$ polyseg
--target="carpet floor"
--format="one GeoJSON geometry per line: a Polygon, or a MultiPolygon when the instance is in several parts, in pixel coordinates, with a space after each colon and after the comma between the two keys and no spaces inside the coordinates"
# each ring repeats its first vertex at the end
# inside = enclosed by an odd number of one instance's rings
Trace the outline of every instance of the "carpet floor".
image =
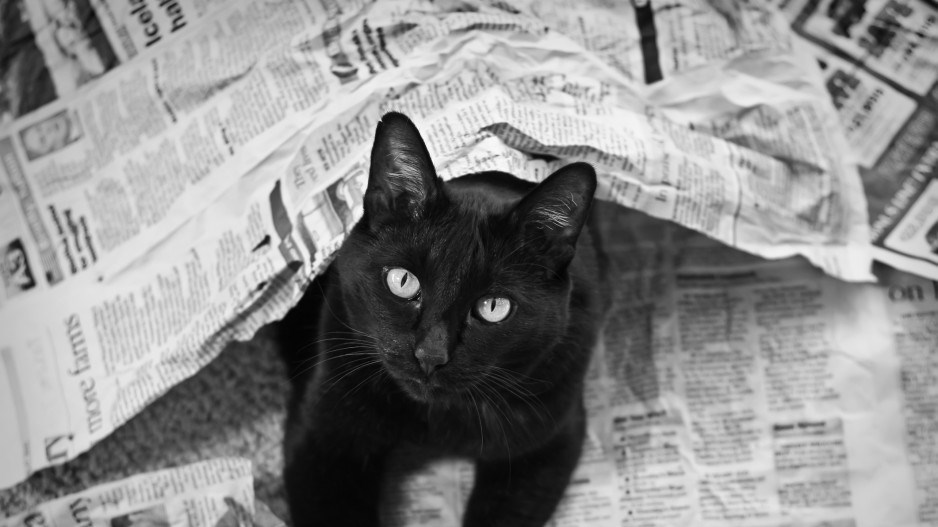
{"type": "Polygon", "coordinates": [[[66,464],[42,470],[16,486],[0,491],[0,517],[16,514],[44,501],[80,491],[91,486],[150,471],[173,467],[218,457],[235,456],[252,460],[256,497],[268,505],[279,518],[286,519],[287,515],[281,479],[283,423],[289,386],[281,360],[274,346],[262,330],[252,341],[231,344],[212,362],[195,375],[178,385],[84,454],[66,464]]]}

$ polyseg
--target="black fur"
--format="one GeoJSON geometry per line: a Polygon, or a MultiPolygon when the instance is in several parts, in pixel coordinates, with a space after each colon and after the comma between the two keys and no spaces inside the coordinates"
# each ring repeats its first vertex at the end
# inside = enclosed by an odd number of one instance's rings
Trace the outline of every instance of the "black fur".
{"type": "Polygon", "coordinates": [[[351,232],[328,270],[314,281],[298,305],[280,322],[279,334],[294,386],[287,422],[285,444],[285,479],[292,520],[295,526],[377,526],[380,485],[387,454],[399,444],[412,443],[476,460],[476,480],[464,520],[464,526],[542,526],[550,518],[578,461],[586,428],[581,386],[606,305],[597,283],[601,268],[587,222],[597,179],[591,166],[581,163],[565,166],[538,185],[501,173],[481,173],[441,182],[417,130],[405,116],[391,112],[377,126],[363,217],[351,232]],[[388,270],[396,267],[406,268],[420,281],[420,295],[409,300],[393,295],[385,279],[388,270]],[[491,325],[473,311],[478,300],[492,294],[511,299],[513,309],[504,321],[491,325]]]}

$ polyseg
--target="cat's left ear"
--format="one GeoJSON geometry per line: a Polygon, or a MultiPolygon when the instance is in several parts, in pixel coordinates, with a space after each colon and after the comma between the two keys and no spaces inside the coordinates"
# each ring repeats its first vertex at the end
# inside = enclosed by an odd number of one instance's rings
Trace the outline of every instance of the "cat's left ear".
{"type": "Polygon", "coordinates": [[[521,200],[514,210],[521,224],[527,243],[534,243],[541,248],[544,261],[552,265],[553,270],[558,271],[566,267],[574,255],[577,241],[588,216],[596,188],[596,176],[593,167],[586,163],[578,162],[565,166],[550,175],[521,200]]]}
{"type": "Polygon", "coordinates": [[[394,219],[416,220],[424,216],[430,204],[442,194],[440,183],[427,149],[415,125],[403,114],[392,112],[385,115],[378,124],[372,151],[369,179],[364,199],[364,219],[372,226],[394,219]]]}

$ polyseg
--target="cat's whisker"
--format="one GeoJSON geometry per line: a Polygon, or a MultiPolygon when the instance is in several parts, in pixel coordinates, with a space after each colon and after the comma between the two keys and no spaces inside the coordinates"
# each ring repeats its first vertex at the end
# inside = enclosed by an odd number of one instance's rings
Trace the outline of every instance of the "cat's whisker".
{"type": "Polygon", "coordinates": [[[328,297],[325,293],[320,282],[315,282],[320,289],[320,291],[322,294],[323,305],[327,308],[335,321],[336,321],[352,332],[363,336],[371,338],[376,340],[374,337],[366,333],[356,329],[350,326],[341,319],[335,312],[332,308],[328,300],[328,297]]]}
{"type": "MultiPolygon", "coordinates": [[[[373,348],[370,347],[361,343],[348,342],[332,348],[330,348],[330,353],[335,352],[344,352],[337,355],[329,355],[333,357],[339,357],[350,354],[348,352],[357,350],[362,351],[368,351],[373,352],[373,348]]],[[[308,362],[315,360],[319,357],[319,353],[313,353],[308,357],[299,361],[297,366],[302,366],[308,362]]],[[[301,347],[300,351],[302,351],[301,347]]]]}
{"type": "Polygon", "coordinates": [[[512,390],[510,386],[504,380],[493,376],[488,379],[492,382],[496,390],[504,390],[509,393],[517,399],[524,399],[524,396],[512,390]]]}
{"type": "Polygon", "coordinates": [[[307,345],[323,343],[328,342],[348,342],[365,343],[368,341],[364,341],[359,337],[326,337],[310,341],[307,345]]]}
{"type": "Polygon", "coordinates": [[[484,370],[484,375],[490,379],[499,381],[499,383],[513,388],[512,392],[515,396],[520,398],[525,397],[532,397],[537,396],[525,387],[517,380],[513,378],[512,372],[494,365],[492,365],[484,370]]]}
{"type": "Polygon", "coordinates": [[[306,367],[310,369],[330,361],[346,358],[371,357],[375,355],[374,351],[368,348],[353,346],[349,346],[341,349],[342,353],[337,355],[328,355],[324,357],[314,356],[299,363],[299,366],[307,365],[309,363],[314,363],[306,367]]]}
{"type": "Polygon", "coordinates": [[[515,424],[514,420],[510,419],[507,412],[512,412],[511,403],[506,399],[505,395],[498,390],[496,385],[491,392],[497,399],[503,403],[503,407],[501,406],[496,407],[497,410],[502,413],[505,423],[510,427],[512,432],[515,430],[515,424]]]}
{"type": "Polygon", "coordinates": [[[502,369],[493,371],[493,378],[498,379],[503,387],[525,403],[534,413],[541,422],[545,422],[543,416],[538,407],[549,415],[552,423],[557,423],[553,415],[546,407],[543,401],[534,393],[511,376],[509,376],[505,370],[502,369]]]}
{"type": "MultiPolygon", "coordinates": [[[[545,419],[541,409],[551,418],[551,422],[555,424],[556,422],[553,416],[539,398],[526,389],[516,384],[514,380],[508,377],[505,377],[503,373],[495,374],[497,372],[492,371],[491,379],[495,381],[502,390],[510,393],[526,405],[541,423],[545,423],[545,419]],[[535,403],[539,406],[541,410],[539,410],[535,403]],[[518,390],[524,390],[526,393],[520,391],[518,390]]],[[[501,394],[502,392],[495,392],[501,394]]]]}
{"type": "Polygon", "coordinates": [[[336,330],[322,333],[324,335],[350,335],[354,337],[365,337],[372,340],[377,341],[377,338],[362,331],[340,331],[336,330]]]}
{"type": "Polygon", "coordinates": [[[508,448],[508,436],[503,425],[506,424],[511,425],[511,421],[498,402],[500,401],[510,407],[504,397],[501,396],[496,388],[488,383],[488,379],[483,379],[479,385],[480,391],[497,415],[495,417],[495,421],[502,430],[502,435],[505,441],[505,447],[508,448]]]}
{"type": "Polygon", "coordinates": [[[368,382],[375,378],[383,373],[383,368],[380,368],[361,381],[352,388],[345,393],[339,401],[343,400],[356,391],[368,382]]]}
{"type": "Polygon", "coordinates": [[[335,386],[340,384],[342,380],[358,372],[363,369],[373,365],[381,365],[380,361],[375,359],[369,360],[362,358],[353,360],[354,363],[362,362],[337,378],[331,377],[322,384],[327,385],[322,394],[323,396],[331,390],[335,386]]]}
{"type": "MultiPolygon", "coordinates": [[[[314,369],[320,365],[331,360],[342,358],[343,356],[332,356],[322,360],[297,372],[290,380],[292,380],[314,369]]],[[[369,352],[363,352],[359,353],[348,353],[344,355],[344,357],[356,357],[349,361],[350,364],[354,364],[365,359],[372,359],[374,354],[369,352]]]]}
{"type": "MultiPolygon", "coordinates": [[[[318,344],[330,342],[350,343],[367,344],[377,344],[377,339],[373,339],[373,342],[365,341],[361,339],[361,336],[353,334],[347,334],[353,336],[344,336],[326,337],[331,333],[325,333],[322,337],[308,342],[297,349],[296,353],[300,353],[318,344]]],[[[336,332],[330,332],[333,334],[336,332]]]]}
{"type": "Polygon", "coordinates": [[[358,364],[364,361],[372,361],[377,364],[380,363],[375,354],[370,352],[361,352],[359,353],[349,354],[344,357],[349,359],[342,365],[338,366],[334,374],[337,375],[346,371],[348,367],[358,364]]]}
{"type": "MultiPolygon", "coordinates": [[[[349,328],[354,330],[353,331],[331,331],[322,333],[323,335],[330,334],[340,334],[358,336],[366,337],[370,338],[375,339],[375,337],[364,332],[360,330],[355,330],[353,328],[349,328]]],[[[319,321],[313,321],[308,324],[300,326],[299,329],[306,330],[317,330],[320,326],[319,321]]]]}
{"type": "Polygon", "coordinates": [[[324,338],[318,340],[326,340],[335,339],[339,340],[343,339],[354,340],[361,340],[366,337],[368,341],[372,341],[377,342],[377,338],[368,335],[349,332],[341,332],[335,331],[322,334],[324,338]]]}
{"type": "Polygon", "coordinates": [[[544,379],[529,376],[529,375],[518,372],[517,371],[508,369],[498,365],[491,365],[491,368],[498,371],[503,372],[509,373],[513,378],[518,378],[519,381],[528,382],[532,384],[545,384],[549,382],[544,379]]]}
{"type": "Polygon", "coordinates": [[[393,385],[393,379],[388,372],[383,366],[380,370],[380,374],[376,381],[378,383],[385,383],[390,381],[393,385]]]}
{"type": "Polygon", "coordinates": [[[345,352],[340,355],[330,355],[320,359],[318,356],[313,356],[298,363],[297,366],[301,367],[314,368],[328,361],[340,359],[344,357],[369,356],[373,356],[374,352],[365,348],[350,347],[339,350],[345,352]],[[307,364],[313,362],[312,366],[307,364]]]}
{"type": "Polygon", "coordinates": [[[531,397],[536,397],[536,394],[534,393],[512,377],[506,370],[500,369],[495,369],[498,367],[492,367],[487,373],[494,378],[503,382],[506,387],[511,389],[511,390],[518,398],[531,397]]]}
{"type": "MultiPolygon", "coordinates": [[[[513,391],[505,379],[494,377],[489,377],[488,380],[497,382],[492,393],[499,397],[500,400],[504,402],[506,407],[511,411],[511,404],[506,398],[504,390],[514,395],[519,400],[525,404],[537,417],[539,421],[544,422],[543,414],[532,404],[530,398],[519,395],[513,391]],[[502,388],[504,391],[498,389],[502,388]]],[[[515,430],[515,422],[512,420],[508,420],[506,415],[506,420],[510,425],[513,433],[515,430]]],[[[531,432],[528,428],[523,428],[521,432],[526,435],[530,436],[531,432]]],[[[543,403],[538,400],[539,404],[543,407],[543,403]]]]}
{"type": "Polygon", "coordinates": [[[473,388],[474,387],[470,386],[468,391],[466,392],[471,400],[476,412],[478,420],[481,444],[480,445],[480,455],[484,449],[484,432],[481,413],[479,406],[473,394],[473,388]]]}
{"type": "Polygon", "coordinates": [[[341,338],[337,337],[335,338],[331,338],[319,339],[305,344],[297,349],[296,353],[301,353],[312,347],[322,343],[331,342],[336,342],[348,344],[365,345],[372,345],[371,343],[363,342],[359,340],[348,338],[341,338]]]}
{"type": "MultiPolygon", "coordinates": [[[[509,484],[511,480],[511,464],[512,460],[509,437],[502,422],[504,420],[510,424],[510,421],[507,416],[483,388],[489,388],[488,384],[484,377],[479,385],[479,392],[488,402],[495,412],[495,422],[498,424],[507,453],[507,460],[509,468],[509,484]],[[500,415],[503,418],[498,419],[500,415]]],[[[494,390],[490,394],[499,395],[494,390]]]]}
{"type": "MultiPolygon", "coordinates": [[[[356,342],[347,342],[337,346],[328,348],[330,353],[341,352],[352,350],[358,350],[374,352],[374,348],[367,344],[356,342]]],[[[337,356],[346,355],[342,353],[337,356]]]]}

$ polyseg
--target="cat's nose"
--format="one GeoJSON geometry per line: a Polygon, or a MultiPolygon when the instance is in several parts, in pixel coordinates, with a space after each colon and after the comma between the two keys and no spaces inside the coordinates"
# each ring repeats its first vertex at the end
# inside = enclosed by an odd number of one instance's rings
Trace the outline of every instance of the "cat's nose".
{"type": "Polygon", "coordinates": [[[414,354],[421,367],[428,377],[437,369],[448,362],[448,357],[445,350],[434,350],[422,346],[417,348],[414,354]]]}

